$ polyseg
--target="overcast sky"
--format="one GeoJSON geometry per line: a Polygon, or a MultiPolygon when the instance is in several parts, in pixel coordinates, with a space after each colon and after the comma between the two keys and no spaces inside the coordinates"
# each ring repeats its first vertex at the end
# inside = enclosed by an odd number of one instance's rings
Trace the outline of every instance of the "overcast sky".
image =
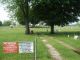
{"type": "Polygon", "coordinates": [[[0,4],[0,21],[2,21],[2,22],[6,20],[9,20],[8,12],[4,9],[3,5],[0,4]]]}

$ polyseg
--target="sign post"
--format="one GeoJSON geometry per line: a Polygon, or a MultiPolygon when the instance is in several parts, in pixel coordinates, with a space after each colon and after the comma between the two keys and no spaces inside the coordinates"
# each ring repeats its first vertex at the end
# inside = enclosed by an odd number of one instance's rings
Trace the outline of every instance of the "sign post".
{"type": "Polygon", "coordinates": [[[37,53],[37,47],[36,42],[37,44],[37,38],[35,36],[34,47],[34,60],[38,60],[36,59],[37,55],[36,56],[37,53]]]}

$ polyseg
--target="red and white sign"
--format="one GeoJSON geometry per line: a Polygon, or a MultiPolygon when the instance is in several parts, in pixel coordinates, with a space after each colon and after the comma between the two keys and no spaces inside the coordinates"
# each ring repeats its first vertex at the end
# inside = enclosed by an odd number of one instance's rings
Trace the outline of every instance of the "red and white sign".
{"type": "Polygon", "coordinates": [[[3,42],[3,52],[6,53],[18,53],[18,43],[16,42],[3,42]]]}

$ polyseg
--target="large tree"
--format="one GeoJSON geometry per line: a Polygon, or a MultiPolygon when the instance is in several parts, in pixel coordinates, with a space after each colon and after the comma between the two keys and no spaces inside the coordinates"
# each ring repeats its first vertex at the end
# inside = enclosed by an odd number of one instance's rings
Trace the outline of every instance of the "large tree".
{"type": "Polygon", "coordinates": [[[70,22],[74,22],[79,20],[77,18],[80,14],[80,0],[38,0],[38,2],[34,2],[33,5],[33,7],[32,8],[34,13],[36,17],[37,18],[44,21],[50,26],[51,26],[51,33],[54,33],[54,25],[64,26],[70,23],[70,22]]]}
{"type": "Polygon", "coordinates": [[[1,0],[6,2],[5,3],[7,2],[7,6],[9,10],[10,12],[11,10],[11,15],[17,17],[17,21],[18,19],[21,24],[25,24],[26,26],[26,34],[29,34],[30,32],[29,26],[29,22],[36,23],[40,21],[44,21],[45,22],[50,26],[51,26],[51,33],[54,33],[54,25],[64,26],[70,23],[70,22],[74,22],[79,20],[77,18],[80,14],[80,0],[1,0]],[[31,6],[28,5],[32,4],[31,5],[31,6]]]}
{"type": "Polygon", "coordinates": [[[29,23],[29,4],[30,0],[2,0],[3,3],[7,5],[7,7],[9,10],[11,17],[15,16],[13,17],[16,18],[17,16],[17,20],[22,24],[25,24],[26,30],[25,29],[25,34],[30,34],[29,23]]]}

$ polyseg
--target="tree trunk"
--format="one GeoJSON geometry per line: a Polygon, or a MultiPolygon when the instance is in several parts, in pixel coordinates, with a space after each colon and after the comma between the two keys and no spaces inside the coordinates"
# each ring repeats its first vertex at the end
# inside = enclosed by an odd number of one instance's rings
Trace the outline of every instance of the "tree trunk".
{"type": "Polygon", "coordinates": [[[25,25],[26,31],[25,29],[25,34],[30,34],[29,22],[29,9],[28,0],[26,0],[25,3],[25,9],[24,7],[25,15],[25,25]]]}
{"type": "Polygon", "coordinates": [[[51,25],[51,34],[54,34],[54,25],[51,25]]]}
{"type": "Polygon", "coordinates": [[[25,34],[30,34],[30,31],[29,24],[28,20],[26,20],[25,29],[26,27],[25,34]]]}

